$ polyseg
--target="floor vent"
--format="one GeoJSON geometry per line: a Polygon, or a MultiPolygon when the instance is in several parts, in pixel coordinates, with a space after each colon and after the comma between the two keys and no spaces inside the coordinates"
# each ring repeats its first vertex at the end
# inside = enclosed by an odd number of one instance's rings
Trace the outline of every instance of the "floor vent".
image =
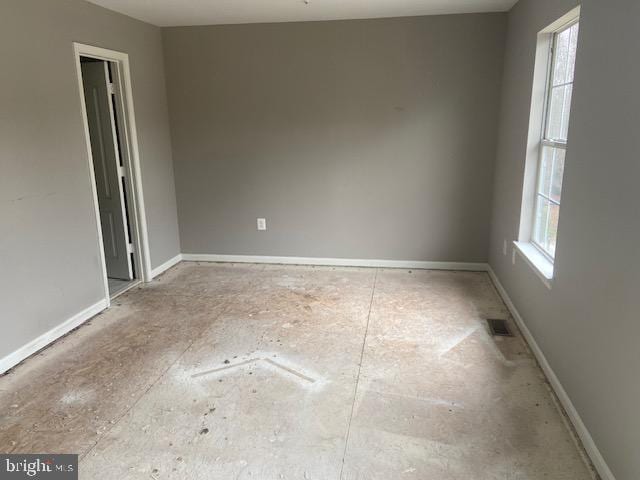
{"type": "Polygon", "coordinates": [[[487,319],[487,321],[490,331],[493,336],[513,336],[513,335],[506,320],[502,319],[487,319]]]}

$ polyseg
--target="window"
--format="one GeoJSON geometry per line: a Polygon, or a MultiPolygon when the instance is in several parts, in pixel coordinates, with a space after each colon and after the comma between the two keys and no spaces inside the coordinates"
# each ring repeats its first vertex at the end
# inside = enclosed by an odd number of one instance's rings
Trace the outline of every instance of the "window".
{"type": "Polygon", "coordinates": [[[531,242],[552,264],[555,256],[557,233],[568,132],[579,24],[577,19],[553,33],[551,44],[550,63],[546,91],[546,98],[537,170],[531,242]]]}
{"type": "Polygon", "coordinates": [[[533,79],[522,194],[522,203],[518,239],[514,242],[515,252],[519,253],[548,288],[552,288],[557,235],[568,134],[579,26],[580,6],[577,6],[537,34],[537,38],[533,79]]]}

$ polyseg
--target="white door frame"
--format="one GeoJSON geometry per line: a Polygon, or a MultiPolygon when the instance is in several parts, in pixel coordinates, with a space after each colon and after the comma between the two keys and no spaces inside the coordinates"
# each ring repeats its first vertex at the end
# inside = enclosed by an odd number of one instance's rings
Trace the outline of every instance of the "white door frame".
{"type": "Polygon", "coordinates": [[[123,123],[126,131],[121,132],[122,147],[127,150],[126,161],[124,167],[129,179],[128,183],[131,187],[129,198],[131,202],[129,206],[129,218],[134,244],[134,254],[139,271],[137,273],[138,279],[147,282],[151,281],[152,277],[150,259],[146,216],[145,211],[137,133],[134,110],[128,54],[98,47],[74,42],[73,47],[81,106],[92,195],[94,203],[95,217],[98,239],[99,256],[101,263],[105,294],[106,306],[110,306],[110,298],[97,193],[85,101],[82,81],[81,56],[94,58],[111,62],[117,66],[113,81],[117,83],[122,96],[123,123]]]}

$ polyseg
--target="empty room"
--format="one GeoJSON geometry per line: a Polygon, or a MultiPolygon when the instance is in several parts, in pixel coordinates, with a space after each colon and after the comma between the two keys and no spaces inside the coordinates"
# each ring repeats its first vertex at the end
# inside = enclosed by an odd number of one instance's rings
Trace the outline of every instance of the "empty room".
{"type": "Polygon", "coordinates": [[[633,0],[0,0],[0,479],[433,480],[640,480],[640,81],[640,2],[633,0]]]}

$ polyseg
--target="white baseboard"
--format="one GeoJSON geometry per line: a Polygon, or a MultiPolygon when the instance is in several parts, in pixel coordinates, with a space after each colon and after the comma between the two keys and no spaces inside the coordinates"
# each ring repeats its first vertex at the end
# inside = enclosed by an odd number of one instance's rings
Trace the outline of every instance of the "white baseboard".
{"type": "Polygon", "coordinates": [[[183,258],[182,254],[179,254],[174,257],[168,260],[159,266],[151,270],[151,279],[153,279],[180,262],[183,258]]]}
{"type": "Polygon", "coordinates": [[[80,325],[106,308],[107,308],[107,301],[103,299],[82,311],[45,333],[0,360],[0,375],[38,351],[80,325]]]}
{"type": "Polygon", "coordinates": [[[594,441],[567,393],[554,372],[541,349],[503,286],[494,271],[489,264],[487,270],[500,295],[507,306],[524,337],[534,354],[562,406],[565,410],[590,459],[602,480],[615,480],[614,476],[597,447],[594,441]]]}
{"type": "Polygon", "coordinates": [[[254,263],[300,265],[333,266],[364,267],[397,268],[429,269],[442,270],[487,271],[488,267],[487,263],[447,262],[413,261],[365,259],[330,258],[308,257],[271,256],[237,255],[193,254],[182,253],[182,260],[187,261],[240,263],[254,263]]]}

